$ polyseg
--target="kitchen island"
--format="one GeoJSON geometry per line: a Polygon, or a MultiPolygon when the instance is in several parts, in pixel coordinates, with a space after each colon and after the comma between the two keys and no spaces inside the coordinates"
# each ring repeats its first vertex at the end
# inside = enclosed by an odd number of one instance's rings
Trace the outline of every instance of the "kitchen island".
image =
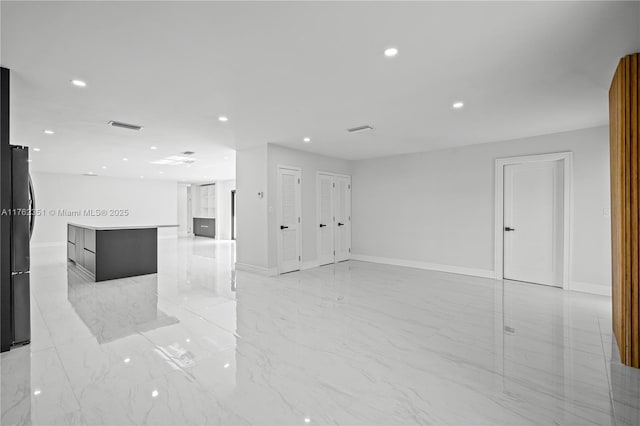
{"type": "Polygon", "coordinates": [[[68,223],[67,230],[67,258],[96,281],[102,281],[133,276],[157,273],[157,240],[158,228],[171,227],[177,227],[177,225],[118,226],[91,226],[82,224],[68,223]]]}

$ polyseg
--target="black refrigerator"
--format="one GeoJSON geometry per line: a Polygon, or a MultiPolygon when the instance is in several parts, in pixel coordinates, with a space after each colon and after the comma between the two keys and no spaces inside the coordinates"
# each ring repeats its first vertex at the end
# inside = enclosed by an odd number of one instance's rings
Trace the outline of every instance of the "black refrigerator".
{"type": "Polygon", "coordinates": [[[0,351],[5,352],[13,347],[29,343],[31,338],[30,315],[30,238],[33,233],[35,200],[29,174],[28,147],[9,145],[9,70],[1,67],[0,72],[1,81],[0,104],[0,274],[0,312],[1,340],[0,351]]]}

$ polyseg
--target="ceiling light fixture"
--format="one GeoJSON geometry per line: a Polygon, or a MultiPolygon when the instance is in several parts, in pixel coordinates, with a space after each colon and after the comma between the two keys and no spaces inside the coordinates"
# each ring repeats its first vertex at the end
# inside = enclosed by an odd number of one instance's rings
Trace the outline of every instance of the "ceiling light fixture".
{"type": "Polygon", "coordinates": [[[464,103],[462,101],[458,101],[454,103],[452,105],[454,109],[460,109],[464,107],[464,103]]]}
{"type": "Polygon", "coordinates": [[[143,129],[143,127],[139,125],[132,124],[121,122],[119,122],[111,120],[107,124],[111,126],[116,127],[124,128],[126,129],[139,131],[143,129]]]}
{"type": "Polygon", "coordinates": [[[228,156],[224,156],[224,160],[228,160],[230,158],[228,156]]]}
{"type": "Polygon", "coordinates": [[[384,54],[387,57],[395,57],[398,53],[398,49],[394,47],[392,47],[385,49],[384,54]]]}
{"type": "Polygon", "coordinates": [[[303,137],[303,142],[307,143],[311,142],[311,139],[309,137],[305,137],[304,139],[303,137]]]}
{"type": "Polygon", "coordinates": [[[228,121],[228,117],[224,116],[220,116],[219,115],[218,120],[222,122],[226,122],[228,121]]]}
{"type": "Polygon", "coordinates": [[[51,130],[44,130],[44,133],[49,135],[53,135],[55,132],[51,130]]]}
{"type": "Polygon", "coordinates": [[[103,166],[100,168],[104,169],[107,169],[107,166],[103,166]]]}
{"type": "Polygon", "coordinates": [[[81,87],[85,87],[87,86],[86,82],[76,79],[74,79],[70,81],[74,86],[81,87]]]}
{"type": "Polygon", "coordinates": [[[124,157],[126,158],[121,159],[124,161],[128,161],[128,158],[124,157]]]}
{"type": "Polygon", "coordinates": [[[151,146],[150,149],[153,150],[157,150],[157,147],[155,146],[151,146]]]}
{"type": "Polygon", "coordinates": [[[33,148],[33,151],[38,152],[42,150],[39,148],[33,148]]]}
{"type": "Polygon", "coordinates": [[[140,179],[144,179],[144,176],[140,176],[140,179]]]}

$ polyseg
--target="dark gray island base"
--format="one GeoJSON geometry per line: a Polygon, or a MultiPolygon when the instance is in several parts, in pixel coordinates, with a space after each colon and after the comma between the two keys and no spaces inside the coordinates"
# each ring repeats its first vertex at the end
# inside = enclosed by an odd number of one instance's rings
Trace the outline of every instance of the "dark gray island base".
{"type": "Polygon", "coordinates": [[[157,273],[157,230],[159,226],[101,227],[95,227],[68,223],[68,259],[81,269],[88,273],[97,281],[102,281],[133,276],[157,273]]]}

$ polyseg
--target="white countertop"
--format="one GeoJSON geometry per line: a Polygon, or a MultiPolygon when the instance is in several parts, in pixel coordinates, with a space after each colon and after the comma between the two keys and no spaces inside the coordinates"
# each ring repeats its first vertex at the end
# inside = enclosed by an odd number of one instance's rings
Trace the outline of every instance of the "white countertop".
{"type": "Polygon", "coordinates": [[[121,230],[140,229],[161,228],[165,228],[178,227],[179,225],[175,224],[153,225],[91,225],[69,222],[68,225],[70,225],[82,228],[96,230],[121,230]]]}

